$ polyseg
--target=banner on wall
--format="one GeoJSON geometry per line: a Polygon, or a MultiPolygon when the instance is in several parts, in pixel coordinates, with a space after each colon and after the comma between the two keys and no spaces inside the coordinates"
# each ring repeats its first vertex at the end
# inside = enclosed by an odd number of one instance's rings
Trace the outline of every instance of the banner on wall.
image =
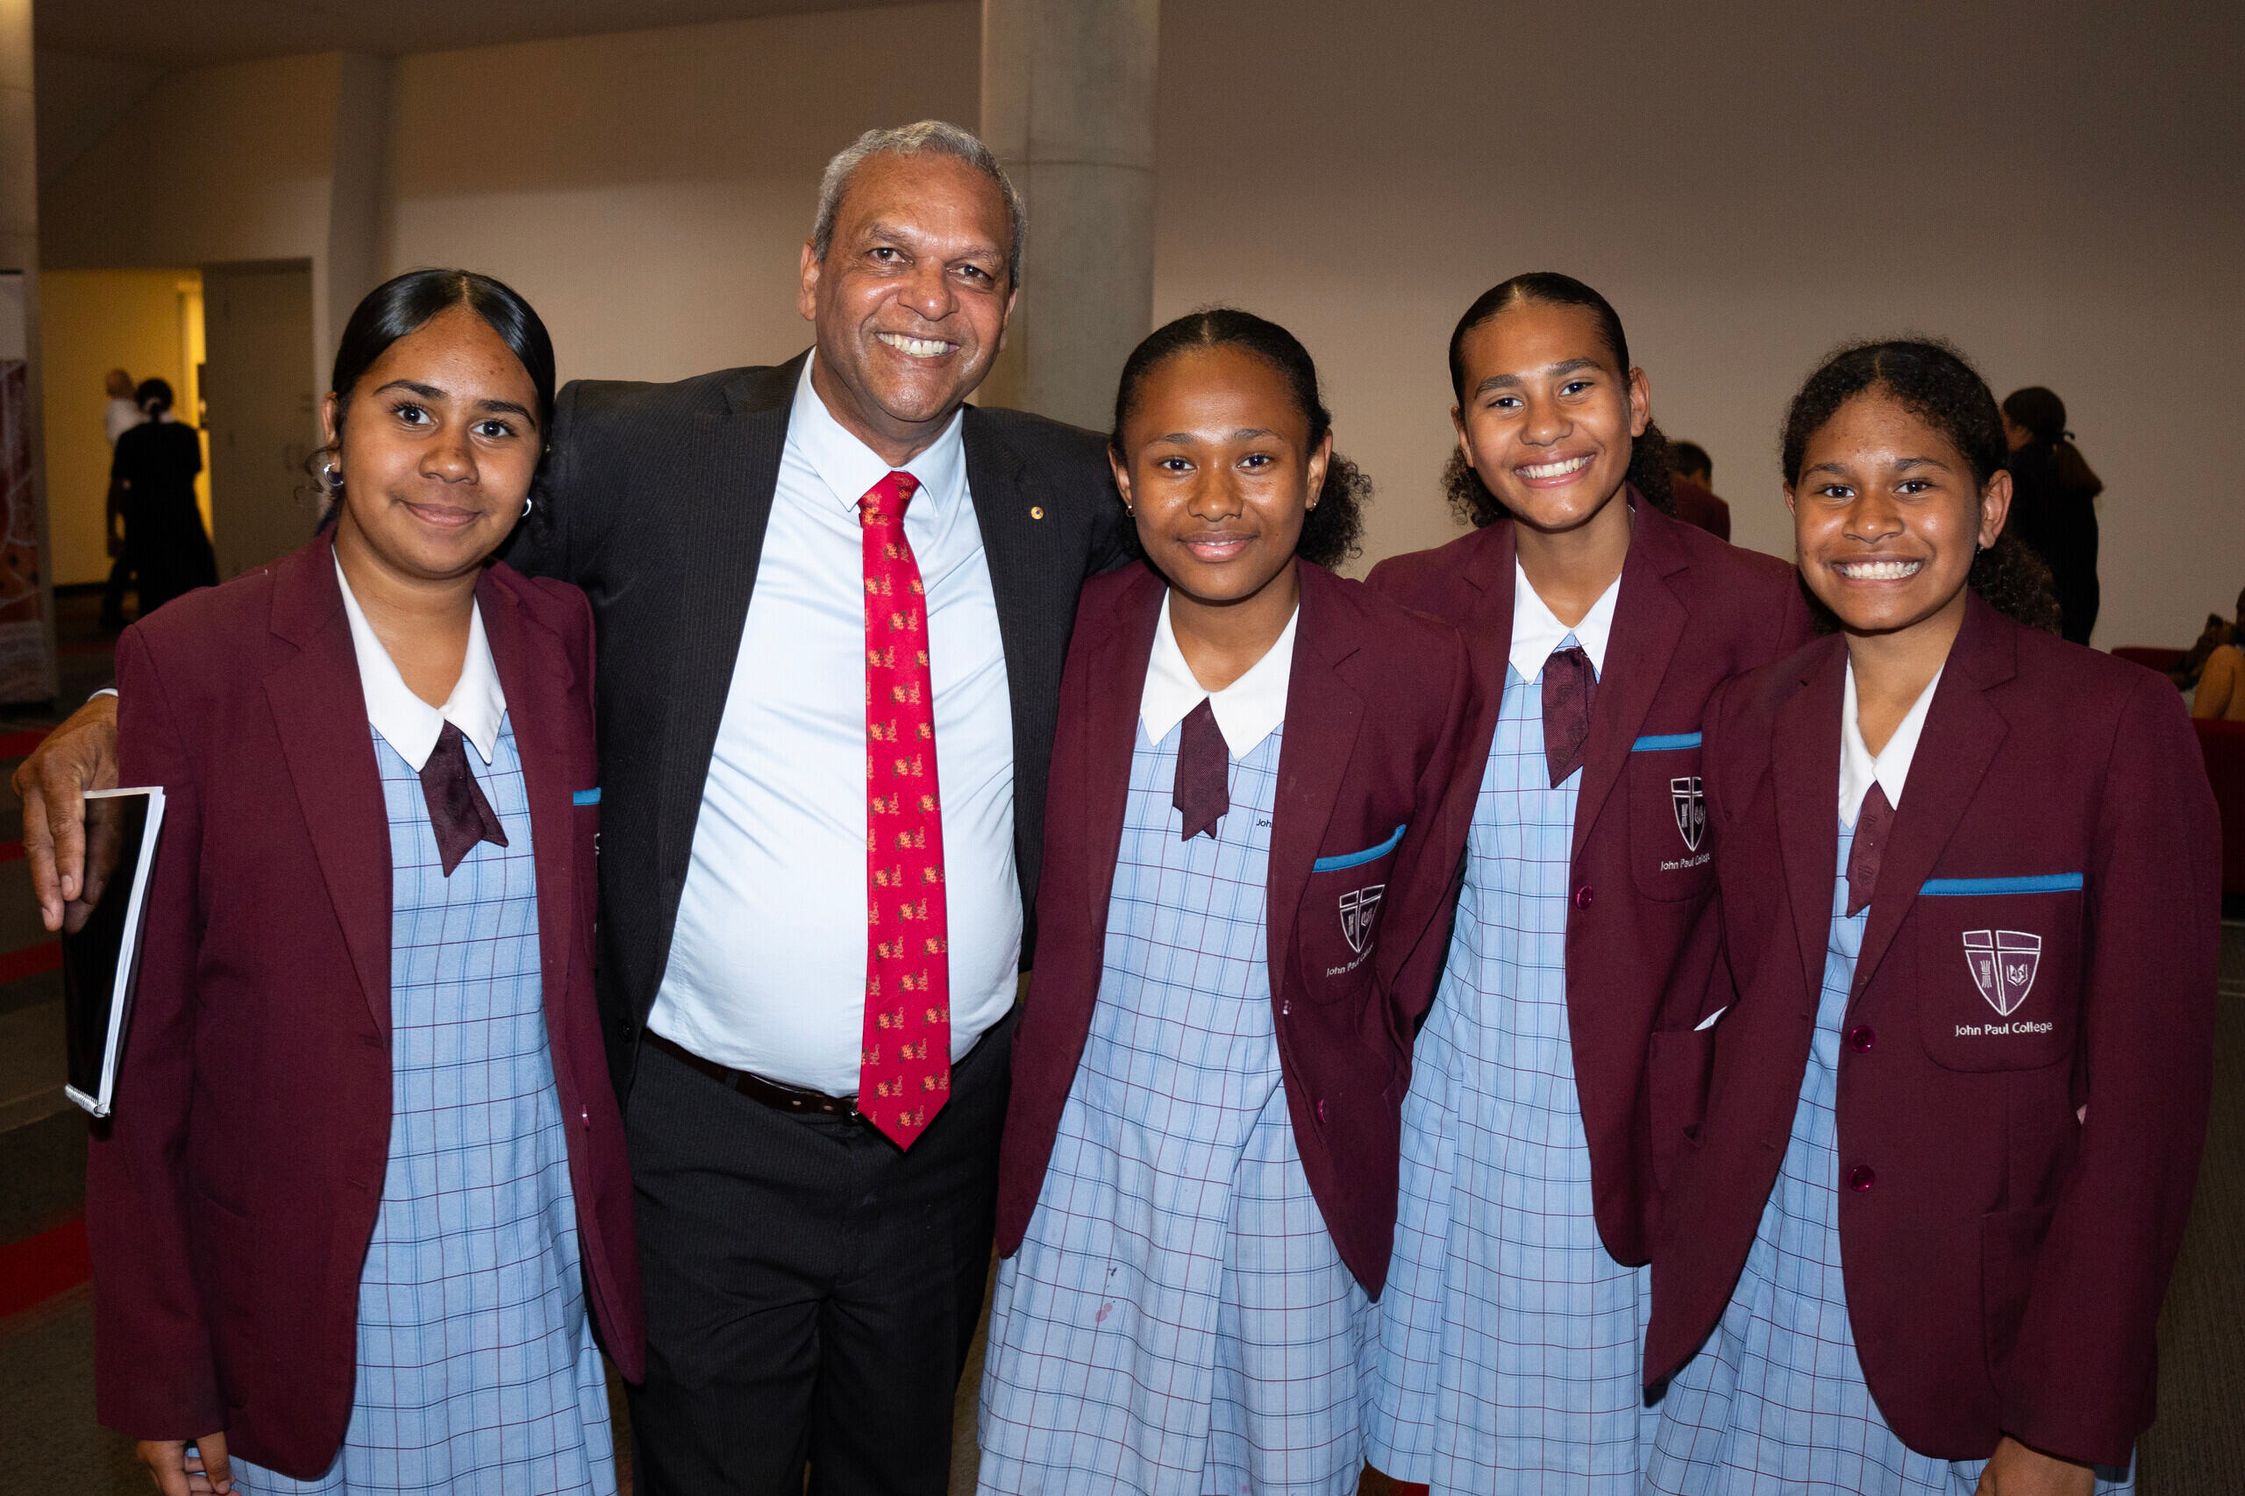
{"type": "Polygon", "coordinates": [[[34,417],[29,398],[28,333],[25,278],[20,271],[0,271],[0,520],[6,527],[0,534],[0,704],[50,700],[57,690],[44,617],[40,527],[33,485],[30,427],[34,417]]]}

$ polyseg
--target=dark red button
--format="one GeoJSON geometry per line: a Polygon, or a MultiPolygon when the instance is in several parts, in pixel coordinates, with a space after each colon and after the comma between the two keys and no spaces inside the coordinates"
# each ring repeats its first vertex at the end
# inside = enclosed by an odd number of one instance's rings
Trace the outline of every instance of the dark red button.
{"type": "Polygon", "coordinates": [[[1867,1165],[1858,1165],[1849,1174],[1849,1187],[1858,1194],[1868,1192],[1874,1185],[1876,1181],[1875,1171],[1867,1165]]]}
{"type": "Polygon", "coordinates": [[[1586,910],[1592,906],[1595,895],[1593,887],[1587,884],[1576,888],[1572,899],[1577,909],[1586,910]]]}
{"type": "Polygon", "coordinates": [[[1316,1101],[1315,1112],[1318,1122],[1322,1124],[1326,1121],[1327,1115],[1326,1101],[1321,1098],[1316,1101]]]}
{"type": "Polygon", "coordinates": [[[1867,1052],[1874,1047],[1876,1040],[1875,1030],[1867,1025],[1859,1025],[1851,1030],[1848,1037],[1851,1048],[1858,1052],[1867,1052]]]}

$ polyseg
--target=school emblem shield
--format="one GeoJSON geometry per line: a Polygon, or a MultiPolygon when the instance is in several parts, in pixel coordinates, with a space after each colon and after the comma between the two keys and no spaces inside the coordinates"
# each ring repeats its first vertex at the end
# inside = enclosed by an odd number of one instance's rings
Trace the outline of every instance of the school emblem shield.
{"type": "Polygon", "coordinates": [[[1706,807],[1701,776],[1671,777],[1670,784],[1674,814],[1679,831],[1688,851],[1696,853],[1700,848],[1706,827],[1706,807]]]}
{"type": "Polygon", "coordinates": [[[1344,935],[1352,951],[1361,957],[1370,944],[1377,908],[1384,894],[1384,883],[1341,893],[1338,902],[1340,919],[1344,935]]]}
{"type": "Polygon", "coordinates": [[[1980,929],[1961,932],[1966,961],[1978,991],[2000,1016],[2008,1017],[2022,1005],[2031,990],[2037,972],[2042,946],[2042,936],[2028,932],[1980,929]]]}

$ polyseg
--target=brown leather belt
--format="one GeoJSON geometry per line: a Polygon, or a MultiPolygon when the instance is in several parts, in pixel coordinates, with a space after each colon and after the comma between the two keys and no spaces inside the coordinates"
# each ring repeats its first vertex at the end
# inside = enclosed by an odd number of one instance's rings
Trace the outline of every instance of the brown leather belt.
{"type": "Polygon", "coordinates": [[[748,1072],[726,1066],[696,1054],[659,1033],[644,1031],[644,1043],[660,1050],[749,1099],[781,1111],[853,1118],[860,1117],[853,1097],[840,1097],[780,1085],[748,1072]]]}

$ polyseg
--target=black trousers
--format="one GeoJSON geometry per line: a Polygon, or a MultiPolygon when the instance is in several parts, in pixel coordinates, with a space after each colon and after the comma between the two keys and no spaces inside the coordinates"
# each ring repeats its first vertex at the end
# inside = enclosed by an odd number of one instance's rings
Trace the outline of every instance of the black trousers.
{"type": "Polygon", "coordinates": [[[776,1112],[652,1047],[642,1049],[626,1109],[647,1315],[648,1379],[631,1397],[635,1488],[640,1496],[803,1496],[806,1459],[812,1496],[941,1496],[948,1489],[954,1396],[979,1316],[992,1244],[998,1146],[1008,1088],[1012,1016],[990,1030],[955,1070],[950,1101],[908,1152],[860,1120],[776,1112]]]}

